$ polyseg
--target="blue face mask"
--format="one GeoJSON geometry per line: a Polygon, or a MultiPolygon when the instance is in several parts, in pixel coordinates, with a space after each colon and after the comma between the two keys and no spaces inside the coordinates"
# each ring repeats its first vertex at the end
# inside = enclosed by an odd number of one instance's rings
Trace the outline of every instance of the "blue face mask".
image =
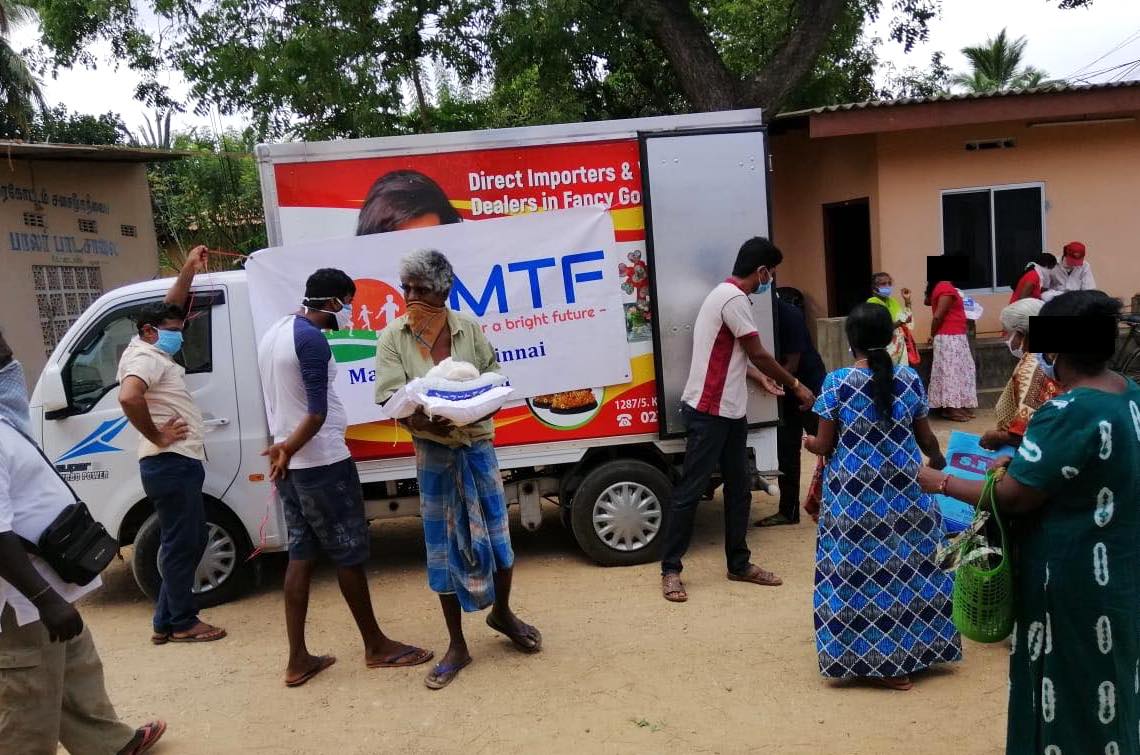
{"type": "Polygon", "coordinates": [[[885,298],[891,296],[894,287],[888,286],[877,287],[876,291],[878,295],[885,298]]]}
{"type": "Polygon", "coordinates": [[[754,291],[755,294],[762,294],[768,292],[772,285],[772,279],[770,271],[769,273],[769,280],[764,283],[759,283],[754,291]]]}
{"type": "Polygon", "coordinates": [[[158,337],[155,346],[164,352],[172,356],[178,353],[181,349],[183,345],[183,332],[177,331],[158,329],[157,331],[158,337]]]}
{"type": "Polygon", "coordinates": [[[1042,373],[1049,379],[1055,381],[1057,380],[1055,370],[1056,366],[1055,361],[1051,363],[1048,362],[1044,354],[1039,353],[1036,355],[1042,373]]]}

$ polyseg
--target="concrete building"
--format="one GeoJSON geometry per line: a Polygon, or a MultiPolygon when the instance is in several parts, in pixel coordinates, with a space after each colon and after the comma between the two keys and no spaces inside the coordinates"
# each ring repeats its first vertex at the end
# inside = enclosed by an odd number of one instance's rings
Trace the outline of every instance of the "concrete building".
{"type": "Polygon", "coordinates": [[[1066,241],[1083,241],[1099,288],[1128,302],[1140,289],[1140,214],[1136,190],[1140,167],[1140,82],[1090,86],[1066,86],[983,95],[952,95],[920,100],[861,103],[782,114],[771,121],[773,236],[787,256],[779,271],[779,285],[799,287],[806,295],[811,319],[841,316],[868,296],[871,271],[885,270],[893,275],[896,288],[909,287],[914,295],[916,335],[921,343],[929,334],[930,310],[922,304],[926,256],[945,253],[969,255],[974,279],[966,288],[986,309],[977,326],[979,339],[1000,332],[998,316],[1028,258],[1044,250],[1058,255],[1066,241]]]}
{"type": "Polygon", "coordinates": [[[0,315],[0,328],[25,369],[29,383],[33,383],[60,337],[89,304],[106,291],[125,284],[154,277],[158,271],[158,254],[145,163],[179,158],[181,154],[164,151],[121,147],[0,142],[0,315]]]}

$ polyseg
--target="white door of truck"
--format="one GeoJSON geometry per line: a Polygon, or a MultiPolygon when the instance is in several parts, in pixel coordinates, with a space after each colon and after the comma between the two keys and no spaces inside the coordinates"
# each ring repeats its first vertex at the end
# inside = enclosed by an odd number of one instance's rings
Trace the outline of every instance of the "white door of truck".
{"type": "MultiPolygon", "coordinates": [[[[131,507],[143,498],[137,463],[138,433],[129,424],[118,403],[117,365],[124,350],[137,331],[132,318],[142,306],[158,299],[125,301],[105,311],[81,334],[60,364],[69,408],[48,414],[44,419],[43,448],[95,514],[117,536],[120,523],[131,507]]],[[[202,411],[206,426],[207,475],[203,491],[220,499],[237,474],[241,455],[229,314],[223,289],[195,291],[193,311],[185,329],[185,343],[179,357],[187,368],[186,382],[196,404],[202,411]]]]}
{"type": "MultiPolygon", "coordinates": [[[[770,236],[766,133],[761,127],[720,131],[648,133],[641,136],[649,266],[656,317],[653,326],[657,354],[656,367],[663,437],[677,436],[685,430],[679,407],[692,356],[692,327],[701,304],[711,289],[730,275],[737,252],[744,241],[753,236],[770,236]]],[[[748,418],[752,426],[774,426],[779,420],[777,401],[751,385],[748,418]]],[[[770,351],[774,350],[773,302],[771,291],[750,297],[763,344],[770,351]]]]}

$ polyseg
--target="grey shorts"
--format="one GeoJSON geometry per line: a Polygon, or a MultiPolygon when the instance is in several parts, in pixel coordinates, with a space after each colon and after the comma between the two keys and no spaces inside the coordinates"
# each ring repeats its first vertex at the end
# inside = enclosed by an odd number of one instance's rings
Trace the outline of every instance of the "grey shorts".
{"type": "Polygon", "coordinates": [[[285,478],[275,483],[282,502],[288,530],[288,552],[291,560],[314,560],[322,550],[338,567],[357,566],[367,561],[370,554],[368,524],[365,516],[361,486],[355,465],[351,458],[331,465],[289,471],[285,478]]]}

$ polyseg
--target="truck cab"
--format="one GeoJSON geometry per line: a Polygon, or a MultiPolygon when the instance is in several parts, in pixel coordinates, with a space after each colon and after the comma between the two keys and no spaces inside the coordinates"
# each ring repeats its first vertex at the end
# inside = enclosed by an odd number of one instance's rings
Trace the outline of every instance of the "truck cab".
{"type": "MultiPolygon", "coordinates": [[[[117,366],[124,349],[137,334],[133,317],[142,306],[162,300],[169,288],[170,280],[153,280],[117,289],[101,297],[79,318],[54,350],[31,396],[32,423],[45,452],[95,515],[121,544],[135,545],[132,567],[140,587],[151,597],[157,594],[159,533],[157,519],[141,485],[137,461],[138,433],[128,422],[118,403],[117,366]]],[[[252,356],[253,332],[249,317],[244,271],[199,276],[195,283],[183,348],[176,358],[187,370],[186,383],[204,417],[207,460],[204,488],[209,520],[209,545],[198,571],[197,590],[206,602],[223,602],[240,590],[245,577],[243,563],[260,540],[271,550],[283,544],[283,527],[275,514],[262,521],[270,507],[271,492],[260,453],[265,447],[268,432],[256,363],[252,356]]]]}

